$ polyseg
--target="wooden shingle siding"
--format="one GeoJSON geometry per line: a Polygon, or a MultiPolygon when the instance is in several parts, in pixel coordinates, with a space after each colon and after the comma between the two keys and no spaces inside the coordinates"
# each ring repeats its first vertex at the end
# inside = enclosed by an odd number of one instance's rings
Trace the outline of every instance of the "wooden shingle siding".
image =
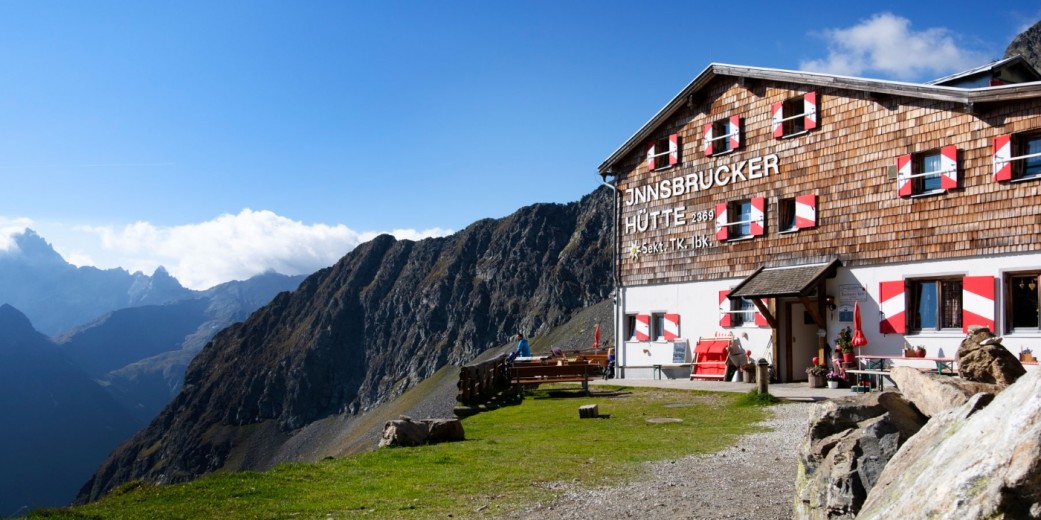
{"type": "Polygon", "coordinates": [[[1041,101],[1032,99],[989,106],[981,114],[971,114],[963,103],[886,95],[873,100],[866,92],[749,80],[742,86],[733,78],[717,77],[685,108],[678,111],[655,131],[655,140],[678,132],[682,146],[680,163],[672,168],[648,171],[644,154],[635,150],[614,166],[619,192],[618,234],[622,282],[626,286],[708,280],[743,276],[763,265],[804,264],[838,258],[848,267],[1034,251],[1041,248],[1041,180],[1002,184],[993,180],[993,137],[1041,129],[1041,101]],[[778,174],[627,207],[625,190],[771,154],[778,155],[778,174]],[[888,177],[899,155],[938,150],[945,146],[957,146],[960,186],[939,195],[899,198],[896,179],[888,177]],[[766,197],[766,235],[744,240],[717,241],[714,218],[693,223],[691,214],[714,209],[717,203],[766,197]],[[810,91],[817,92],[818,127],[795,137],[773,138],[771,130],[770,106],[810,91]],[[704,125],[733,115],[743,118],[742,148],[727,154],[705,158],[702,147],[704,125]],[[808,194],[817,194],[817,227],[784,234],[778,232],[778,200],[808,194]],[[639,210],[658,211],[684,205],[687,224],[655,230],[626,233],[624,223],[639,210]],[[632,259],[631,245],[670,244],[681,238],[689,248],[682,250],[640,252],[632,259]],[[695,247],[696,237],[705,237],[706,247],[695,247]]]}

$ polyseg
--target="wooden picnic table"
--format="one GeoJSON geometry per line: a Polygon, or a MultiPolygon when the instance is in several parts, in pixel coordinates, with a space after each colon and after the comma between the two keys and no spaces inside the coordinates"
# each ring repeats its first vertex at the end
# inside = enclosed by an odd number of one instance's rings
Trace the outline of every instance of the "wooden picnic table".
{"type": "Polygon", "coordinates": [[[879,390],[884,390],[884,379],[888,378],[892,381],[889,375],[895,360],[928,361],[935,363],[937,374],[944,374],[953,375],[957,374],[955,367],[957,359],[944,357],[913,357],[882,355],[858,355],[858,368],[846,370],[846,373],[877,379],[877,386],[879,390]]]}

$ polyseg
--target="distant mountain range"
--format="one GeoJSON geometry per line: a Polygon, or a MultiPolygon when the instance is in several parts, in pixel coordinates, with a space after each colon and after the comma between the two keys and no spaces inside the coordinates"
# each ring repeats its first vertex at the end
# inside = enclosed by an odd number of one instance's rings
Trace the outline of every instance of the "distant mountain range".
{"type": "Polygon", "coordinates": [[[139,272],[132,274],[123,269],[102,270],[92,267],[75,267],[67,262],[41,237],[30,229],[14,237],[15,248],[0,253],[0,303],[6,303],[18,309],[28,317],[36,330],[52,336],[63,333],[76,326],[89,322],[107,312],[129,307],[169,303],[191,297],[194,292],[183,287],[160,266],[151,277],[139,272]]]}
{"type": "Polygon", "coordinates": [[[5,425],[0,434],[0,467],[14,484],[0,487],[0,518],[28,507],[66,505],[108,452],[155,416],[180,391],[186,367],[215,333],[244,318],[280,292],[294,289],[305,276],[287,276],[271,273],[240,281],[227,282],[202,292],[185,289],[161,267],[151,276],[114,269],[77,268],[69,264],[31,229],[15,237],[16,248],[0,254],[0,395],[0,409],[5,425]],[[50,334],[69,324],[81,324],[51,340],[35,329],[35,320],[48,324],[50,334]],[[34,311],[23,313],[21,305],[34,311]]]}
{"type": "Polygon", "coordinates": [[[243,322],[224,329],[198,354],[186,373],[184,388],[151,424],[113,452],[81,492],[80,500],[93,500],[121,483],[137,479],[161,483],[184,481],[217,470],[265,469],[279,462],[304,458],[292,454],[334,451],[328,446],[317,446],[315,439],[337,439],[330,428],[347,429],[352,418],[391,400],[447,365],[465,363],[488,349],[502,345],[519,330],[534,336],[566,322],[583,308],[605,301],[613,288],[611,254],[613,193],[602,187],[580,201],[566,205],[542,204],[526,207],[503,219],[479,221],[451,236],[414,242],[383,235],[356,248],[333,266],[309,276],[293,293],[282,293],[243,322]]]}

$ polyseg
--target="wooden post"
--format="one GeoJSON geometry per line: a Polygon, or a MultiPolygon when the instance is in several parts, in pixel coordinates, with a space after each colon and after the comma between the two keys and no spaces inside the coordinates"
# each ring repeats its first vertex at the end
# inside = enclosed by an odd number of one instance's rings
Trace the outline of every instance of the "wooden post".
{"type": "Polygon", "coordinates": [[[584,405],[580,406],[579,411],[580,418],[598,418],[598,404],[592,404],[590,405],[584,405]]]}
{"type": "Polygon", "coordinates": [[[757,371],[756,375],[757,393],[760,394],[764,394],[768,393],[769,379],[769,365],[765,358],[760,358],[756,366],[757,371]]]}

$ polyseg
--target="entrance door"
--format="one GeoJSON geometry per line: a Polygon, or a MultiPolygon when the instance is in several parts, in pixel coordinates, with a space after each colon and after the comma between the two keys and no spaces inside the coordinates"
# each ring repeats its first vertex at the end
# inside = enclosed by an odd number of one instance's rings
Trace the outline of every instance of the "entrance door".
{"type": "Polygon", "coordinates": [[[818,339],[817,335],[818,327],[806,310],[805,306],[800,302],[787,302],[785,306],[786,314],[785,325],[788,332],[785,336],[785,381],[801,381],[808,380],[804,370],[811,365],[812,358],[818,355],[818,339]]]}

